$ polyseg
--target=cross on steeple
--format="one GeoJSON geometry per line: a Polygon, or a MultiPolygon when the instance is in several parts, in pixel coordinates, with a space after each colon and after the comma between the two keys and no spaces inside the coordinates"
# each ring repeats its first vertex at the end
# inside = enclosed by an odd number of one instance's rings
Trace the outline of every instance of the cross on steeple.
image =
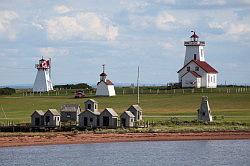
{"type": "Polygon", "coordinates": [[[105,73],[105,64],[101,65],[103,66],[103,73],[105,73]]]}

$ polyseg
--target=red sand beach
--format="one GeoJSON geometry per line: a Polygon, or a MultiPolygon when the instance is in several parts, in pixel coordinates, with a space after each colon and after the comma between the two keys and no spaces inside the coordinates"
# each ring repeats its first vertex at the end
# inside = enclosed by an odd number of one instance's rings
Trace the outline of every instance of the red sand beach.
{"type": "Polygon", "coordinates": [[[246,139],[250,139],[250,132],[245,132],[227,131],[225,132],[212,132],[190,133],[125,133],[121,134],[117,133],[97,134],[91,133],[84,133],[76,134],[68,132],[46,133],[33,134],[25,133],[20,134],[16,133],[12,134],[2,134],[0,137],[0,147],[26,146],[37,145],[42,145],[65,144],[76,144],[95,143],[118,142],[146,141],[170,141],[193,140],[225,140],[246,139]]]}

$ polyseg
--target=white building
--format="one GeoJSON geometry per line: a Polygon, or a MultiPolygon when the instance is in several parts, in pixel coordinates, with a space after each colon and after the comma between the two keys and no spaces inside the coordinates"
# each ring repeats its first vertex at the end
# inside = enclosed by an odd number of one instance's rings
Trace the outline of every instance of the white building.
{"type": "Polygon", "coordinates": [[[216,88],[217,86],[217,76],[218,72],[210,65],[205,61],[204,49],[205,43],[204,41],[199,41],[198,39],[199,37],[193,31],[193,35],[189,38],[192,40],[188,41],[185,41],[184,44],[186,47],[186,51],[185,55],[184,66],[178,71],[179,77],[179,82],[181,83],[182,87],[193,87],[198,88],[202,87],[211,88],[216,88]]]}
{"type": "Polygon", "coordinates": [[[107,74],[105,72],[105,65],[103,65],[103,71],[100,75],[100,80],[97,84],[96,96],[114,96],[116,95],[114,87],[114,84],[111,82],[113,81],[107,80],[107,74]]]}
{"type": "Polygon", "coordinates": [[[36,78],[33,87],[33,92],[46,92],[54,89],[53,88],[53,87],[51,79],[51,60],[46,60],[42,58],[43,59],[39,60],[39,64],[36,64],[37,72],[36,78]]]}

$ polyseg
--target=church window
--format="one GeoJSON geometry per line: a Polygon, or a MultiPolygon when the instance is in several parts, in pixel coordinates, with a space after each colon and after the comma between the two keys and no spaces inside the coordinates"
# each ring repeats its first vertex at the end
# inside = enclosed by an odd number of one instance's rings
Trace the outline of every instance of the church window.
{"type": "Polygon", "coordinates": [[[201,58],[203,55],[203,49],[201,49],[201,58]]]}
{"type": "Polygon", "coordinates": [[[188,65],[187,70],[188,71],[190,71],[190,67],[188,65]]]}
{"type": "Polygon", "coordinates": [[[197,65],[195,68],[195,71],[199,71],[199,67],[197,65]]]}
{"type": "Polygon", "coordinates": [[[197,58],[195,53],[194,56],[194,60],[198,59],[197,58]]]}

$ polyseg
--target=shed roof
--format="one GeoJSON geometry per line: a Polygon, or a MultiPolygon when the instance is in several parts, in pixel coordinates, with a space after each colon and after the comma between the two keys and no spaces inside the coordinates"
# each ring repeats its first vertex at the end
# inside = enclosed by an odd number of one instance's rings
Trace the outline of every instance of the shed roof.
{"type": "Polygon", "coordinates": [[[89,101],[96,103],[98,103],[96,100],[92,99],[88,99],[88,100],[83,103],[85,103],[89,101]]]}
{"type": "Polygon", "coordinates": [[[79,104],[64,104],[61,108],[61,112],[73,112],[77,111],[80,106],[79,104]]]}
{"type": "Polygon", "coordinates": [[[132,117],[136,117],[131,113],[133,112],[127,111],[123,112],[128,115],[128,116],[134,118],[132,117]]]}
{"type": "Polygon", "coordinates": [[[47,113],[49,110],[53,115],[58,116],[60,116],[60,113],[55,109],[48,109],[47,113]]]}
{"type": "Polygon", "coordinates": [[[118,116],[118,114],[111,108],[105,108],[105,109],[101,114],[106,111],[107,111],[113,116],[119,117],[118,116]]]}
{"type": "Polygon", "coordinates": [[[128,110],[132,107],[138,111],[142,111],[142,108],[137,104],[133,105],[132,104],[128,110]]]}
{"type": "Polygon", "coordinates": [[[38,110],[34,111],[34,113],[32,115],[35,113],[36,113],[42,116],[45,114],[44,111],[40,110],[38,110]]]}
{"type": "Polygon", "coordinates": [[[88,109],[80,113],[80,115],[86,112],[89,112],[95,115],[100,115],[100,112],[96,111],[92,111],[88,109]]]}

